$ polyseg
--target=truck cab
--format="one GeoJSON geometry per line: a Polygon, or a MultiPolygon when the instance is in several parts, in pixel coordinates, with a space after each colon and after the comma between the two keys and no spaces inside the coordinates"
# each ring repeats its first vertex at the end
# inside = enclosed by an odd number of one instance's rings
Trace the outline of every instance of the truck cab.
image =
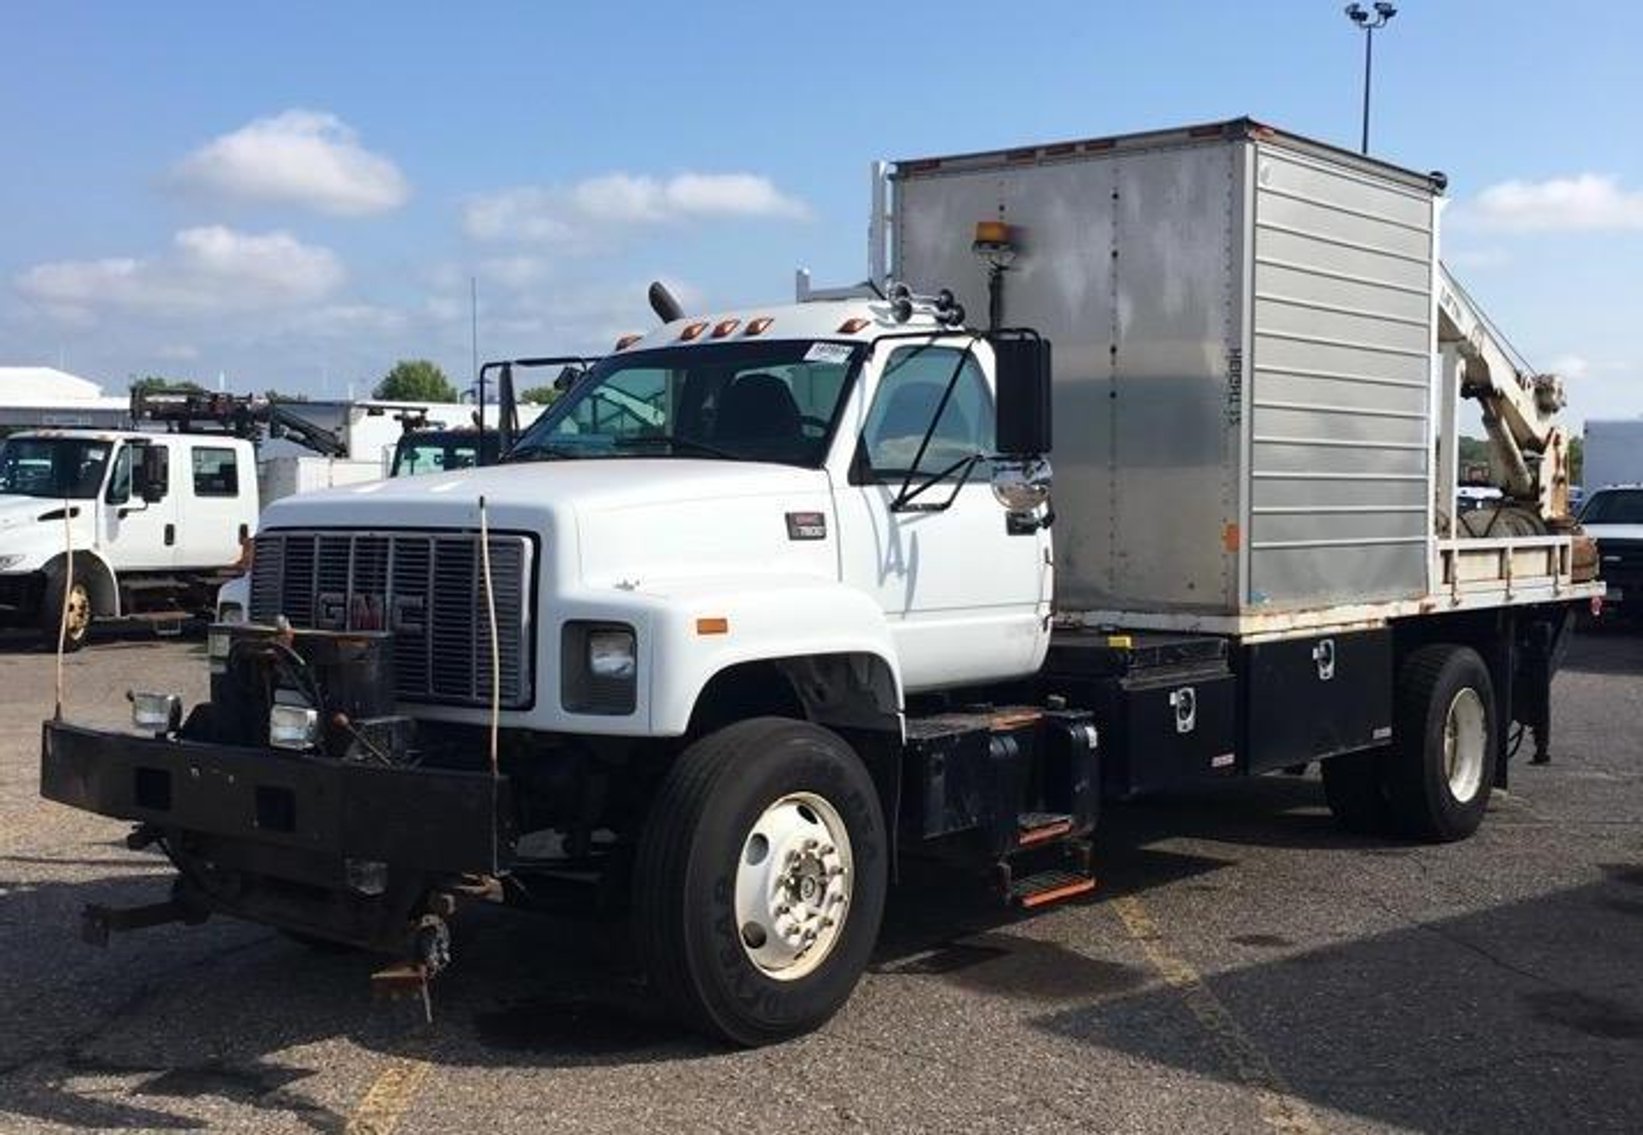
{"type": "Polygon", "coordinates": [[[249,443],[237,439],[114,431],[44,430],[13,434],[0,442],[0,612],[9,624],[37,627],[48,641],[56,643],[67,593],[66,648],[82,646],[92,619],[176,611],[180,602],[191,611],[210,608],[196,593],[206,577],[233,566],[255,527],[257,512],[256,474],[249,443]]]}

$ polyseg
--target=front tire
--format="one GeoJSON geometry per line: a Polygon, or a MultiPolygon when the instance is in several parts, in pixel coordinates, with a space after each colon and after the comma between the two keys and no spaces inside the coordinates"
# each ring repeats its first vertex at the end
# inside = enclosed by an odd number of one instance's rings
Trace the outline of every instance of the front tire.
{"type": "Polygon", "coordinates": [[[1493,786],[1497,730],[1494,691],[1488,668],[1476,651],[1468,647],[1442,644],[1424,647],[1411,654],[1400,667],[1396,707],[1396,749],[1386,767],[1388,797],[1394,821],[1404,836],[1423,841],[1448,842],[1469,837],[1481,824],[1493,786]]]}
{"type": "Polygon", "coordinates": [[[634,883],[634,931],[639,954],[658,994],[690,1025],[750,1047],[784,1040],[821,1026],[845,1003],[865,968],[877,938],[887,886],[887,840],[878,795],[868,771],[843,739],[818,725],[780,718],[759,718],[731,725],[697,741],[677,759],[652,804],[639,844],[634,883]]]}
{"type": "Polygon", "coordinates": [[[81,579],[74,579],[67,587],[69,608],[65,627],[63,627],[65,578],[61,572],[50,575],[42,595],[41,607],[38,614],[39,628],[43,646],[55,652],[61,634],[64,653],[72,653],[82,648],[88,640],[92,616],[92,606],[89,590],[81,579]]]}

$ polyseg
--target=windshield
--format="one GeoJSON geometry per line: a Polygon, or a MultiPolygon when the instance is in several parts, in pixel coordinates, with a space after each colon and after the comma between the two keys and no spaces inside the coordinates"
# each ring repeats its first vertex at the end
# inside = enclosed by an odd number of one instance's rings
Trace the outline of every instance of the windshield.
{"type": "Polygon", "coordinates": [[[821,464],[843,397],[864,350],[859,344],[798,340],[745,341],[663,349],[603,359],[524,434],[508,460],[624,456],[678,456],[764,461],[814,467],[821,464]]]}
{"type": "Polygon", "coordinates": [[[12,437],[0,443],[0,493],[55,499],[92,499],[98,495],[113,442],[76,438],[12,437]]]}
{"type": "Polygon", "coordinates": [[[1588,500],[1581,513],[1580,518],[1582,524],[1643,524],[1643,489],[1629,490],[1606,490],[1597,492],[1588,500]]]}
{"type": "MultiPolygon", "coordinates": [[[[480,446],[479,435],[475,432],[458,435],[413,435],[402,438],[397,446],[390,475],[396,477],[471,468],[476,465],[480,446]]],[[[494,432],[485,434],[484,449],[487,461],[494,461],[497,449],[497,436],[494,432]]]]}

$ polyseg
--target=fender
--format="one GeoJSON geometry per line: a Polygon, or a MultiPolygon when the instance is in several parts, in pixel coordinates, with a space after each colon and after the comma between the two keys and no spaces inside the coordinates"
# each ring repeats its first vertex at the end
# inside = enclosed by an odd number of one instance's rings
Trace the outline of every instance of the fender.
{"type": "MultiPolygon", "coordinates": [[[[114,569],[100,553],[90,548],[76,548],[73,553],[75,575],[87,583],[94,617],[103,618],[119,618],[121,614],[120,594],[114,569]]],[[[41,569],[42,576],[54,579],[63,572],[68,553],[54,555],[41,569]]]]}
{"type": "Polygon", "coordinates": [[[900,666],[883,612],[871,598],[835,581],[808,576],[760,576],[741,579],[689,580],[671,584],[660,580],[645,589],[650,599],[660,600],[648,621],[652,640],[648,654],[650,732],[661,737],[685,734],[698,698],[715,675],[734,665],[762,661],[792,664],[819,657],[862,656],[882,664],[881,675],[861,674],[859,684],[868,689],[887,675],[889,686],[877,695],[884,715],[899,715],[905,701],[900,666]]]}

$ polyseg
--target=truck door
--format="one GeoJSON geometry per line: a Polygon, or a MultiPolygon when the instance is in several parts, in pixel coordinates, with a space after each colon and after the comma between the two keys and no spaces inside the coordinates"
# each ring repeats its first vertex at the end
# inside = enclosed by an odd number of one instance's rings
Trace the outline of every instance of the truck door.
{"type": "Polygon", "coordinates": [[[177,567],[188,569],[219,568],[234,564],[241,556],[241,539],[249,534],[255,522],[257,489],[255,473],[243,443],[189,440],[186,445],[187,465],[182,475],[184,504],[178,521],[177,567]]]}
{"type": "Polygon", "coordinates": [[[99,535],[102,552],[118,573],[169,569],[175,563],[175,543],[177,494],[172,491],[168,452],[163,443],[154,446],[144,441],[123,441],[114,455],[109,476],[99,504],[99,535]],[[141,473],[149,453],[147,464],[157,500],[145,500],[140,491],[141,473]]]}
{"type": "Polygon", "coordinates": [[[994,445],[994,403],[980,360],[962,345],[908,343],[889,350],[863,414],[847,485],[837,492],[843,581],[875,596],[887,613],[908,690],[1000,679],[1030,672],[1040,665],[1046,645],[1051,579],[1046,533],[1014,522],[991,494],[989,465],[984,459],[966,467],[968,458],[991,453],[994,445]],[[909,472],[914,487],[937,474],[946,474],[908,501],[909,472]],[[940,416],[927,444],[923,440],[939,406],[940,416]],[[943,394],[951,380],[952,392],[942,407],[943,394]]]}

